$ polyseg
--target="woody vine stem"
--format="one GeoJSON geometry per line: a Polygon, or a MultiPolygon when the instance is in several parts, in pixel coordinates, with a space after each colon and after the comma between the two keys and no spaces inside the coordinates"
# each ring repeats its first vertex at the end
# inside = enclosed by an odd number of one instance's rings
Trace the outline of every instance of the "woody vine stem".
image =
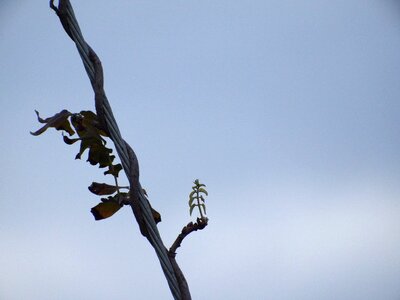
{"type": "Polygon", "coordinates": [[[141,233],[154,248],[174,299],[181,300],[190,300],[191,296],[187,282],[175,258],[177,249],[181,244],[184,238],[192,232],[203,229],[208,225],[208,218],[206,217],[205,196],[209,193],[205,190],[205,186],[196,179],[189,197],[189,211],[191,216],[194,208],[198,208],[200,216],[195,223],[191,222],[184,228],[168,251],[165,247],[157,228],[157,223],[161,222],[161,215],[152,207],[145,191],[139,181],[139,165],[135,152],[122,137],[105,93],[103,85],[104,78],[101,62],[94,50],[87,44],[83,37],[70,2],[66,0],[60,0],[57,6],[50,0],[50,7],[58,16],[65,31],[75,44],[80,55],[94,92],[96,113],[89,111],[82,111],[78,113],[72,113],[65,109],[51,117],[42,120],[37,111],[38,122],[45,124],[38,130],[30,133],[36,136],[41,134],[50,128],[62,131],[64,143],[71,145],[80,141],[80,149],[75,158],[79,159],[88,150],[88,162],[101,168],[107,168],[103,175],[113,175],[115,184],[93,182],[89,187],[90,192],[100,196],[106,196],[91,211],[96,220],[101,220],[112,216],[124,206],[130,206],[137,222],[141,233]],[[129,187],[120,187],[117,179],[121,170],[125,172],[129,182],[129,187]],[[112,140],[121,163],[114,163],[116,156],[112,154],[113,149],[106,147],[107,139],[112,140]],[[71,138],[75,133],[79,137],[71,138]],[[121,189],[128,189],[122,193],[121,189]],[[65,136],[65,131],[70,137],[65,136]]]}

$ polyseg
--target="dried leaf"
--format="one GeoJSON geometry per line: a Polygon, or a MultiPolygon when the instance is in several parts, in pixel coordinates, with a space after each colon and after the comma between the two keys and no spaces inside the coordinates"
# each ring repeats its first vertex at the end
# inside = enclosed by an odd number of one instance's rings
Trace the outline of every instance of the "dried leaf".
{"type": "Polygon", "coordinates": [[[39,112],[35,110],[39,122],[42,123],[46,124],[38,130],[34,132],[31,132],[32,135],[37,136],[41,134],[47,130],[47,129],[52,127],[56,129],[57,130],[63,130],[67,132],[70,136],[74,134],[75,132],[71,127],[70,123],[68,119],[72,114],[68,111],[67,110],[63,110],[59,113],[56,114],[52,117],[48,117],[50,118],[43,119],[39,116],[39,112]]]}
{"type": "Polygon", "coordinates": [[[101,126],[97,116],[94,112],[90,111],[81,111],[80,113],[83,117],[82,125],[87,128],[91,128],[90,127],[94,128],[96,132],[100,135],[107,137],[108,136],[105,131],[101,128],[101,126]]]}
{"type": "Polygon", "coordinates": [[[110,156],[110,153],[112,153],[112,150],[98,143],[94,143],[90,145],[89,153],[87,161],[89,161],[91,165],[95,165],[98,163],[100,168],[103,168],[109,166],[112,162],[114,156],[110,156]]]}
{"type": "Polygon", "coordinates": [[[71,139],[64,135],[63,134],[63,139],[66,144],[71,145],[80,140],[82,139],[78,138],[71,139]]]}
{"type": "Polygon", "coordinates": [[[101,220],[107,218],[111,216],[119,210],[122,206],[115,202],[112,201],[108,202],[104,202],[100,203],[91,209],[91,212],[96,220],[101,220]]]}
{"type": "Polygon", "coordinates": [[[83,154],[86,149],[90,148],[94,141],[89,139],[81,139],[80,149],[78,154],[76,155],[75,159],[81,159],[82,154],[83,154]]]}
{"type": "Polygon", "coordinates": [[[118,177],[119,173],[122,169],[122,165],[121,164],[117,164],[115,165],[111,165],[109,166],[109,170],[103,173],[106,174],[104,175],[110,174],[116,177],[118,177]]]}
{"type": "Polygon", "coordinates": [[[110,185],[103,183],[92,182],[92,183],[88,188],[91,192],[97,195],[109,195],[114,194],[117,190],[118,189],[117,186],[111,185],[110,185]]]}

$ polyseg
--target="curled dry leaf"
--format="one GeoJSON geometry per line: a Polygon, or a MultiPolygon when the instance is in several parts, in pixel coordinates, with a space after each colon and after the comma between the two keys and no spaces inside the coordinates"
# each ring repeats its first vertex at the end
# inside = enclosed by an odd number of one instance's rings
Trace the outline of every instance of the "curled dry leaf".
{"type": "Polygon", "coordinates": [[[36,131],[34,132],[30,132],[32,135],[37,136],[41,134],[47,130],[47,129],[52,127],[56,129],[57,130],[63,130],[67,132],[70,136],[74,134],[75,133],[71,126],[69,121],[68,119],[72,114],[67,110],[63,110],[60,112],[51,117],[44,119],[43,119],[39,116],[39,112],[35,110],[39,122],[45,124],[45,125],[36,131]]]}

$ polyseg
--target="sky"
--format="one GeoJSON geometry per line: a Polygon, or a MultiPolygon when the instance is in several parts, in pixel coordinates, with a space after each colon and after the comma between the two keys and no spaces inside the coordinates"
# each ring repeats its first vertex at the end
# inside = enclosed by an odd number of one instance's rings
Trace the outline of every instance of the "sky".
{"type": "MultiPolygon", "coordinates": [[[[209,227],[189,236],[178,250],[177,259],[189,283],[193,299],[350,300],[400,300],[400,100],[400,5],[395,1],[385,0],[235,1],[112,1],[72,1],[83,35],[102,60],[105,74],[105,89],[122,134],[135,150],[139,160],[142,186],[147,190],[153,207],[160,211],[163,220],[158,226],[166,246],[170,246],[184,225],[197,216],[189,216],[188,195],[196,177],[207,185],[209,196],[206,200],[209,227]]],[[[76,49],[46,1],[19,1],[1,0],[0,5],[0,154],[1,175],[0,180],[0,299],[172,299],[154,251],[140,234],[130,209],[125,208],[107,220],[95,221],[89,211],[100,200],[86,189],[94,181],[112,183],[98,168],[75,158],[78,145],[64,145],[60,132],[50,130],[36,138],[28,133],[40,128],[34,109],[46,118],[64,109],[74,112],[94,109],[93,92],[76,49]]]]}

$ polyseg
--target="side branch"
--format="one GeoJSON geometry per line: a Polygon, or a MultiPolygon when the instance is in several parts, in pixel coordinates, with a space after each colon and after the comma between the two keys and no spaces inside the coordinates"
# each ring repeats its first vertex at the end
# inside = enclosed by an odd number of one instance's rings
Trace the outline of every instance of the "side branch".
{"type": "Polygon", "coordinates": [[[191,222],[186,225],[178,236],[173,244],[168,251],[168,255],[176,276],[178,280],[179,287],[182,294],[181,295],[183,300],[190,300],[191,298],[190,291],[186,280],[183,273],[180,268],[176,260],[176,251],[181,245],[185,237],[186,237],[191,233],[195,231],[204,229],[208,223],[208,218],[204,217],[200,217],[202,218],[198,218],[196,223],[191,222]]]}
{"type": "Polygon", "coordinates": [[[197,218],[197,222],[195,223],[191,222],[186,225],[178,236],[170,248],[168,252],[169,256],[171,257],[175,257],[177,248],[179,248],[184,239],[185,238],[191,233],[195,231],[204,229],[208,224],[208,218],[204,217],[200,218],[197,218]]]}

